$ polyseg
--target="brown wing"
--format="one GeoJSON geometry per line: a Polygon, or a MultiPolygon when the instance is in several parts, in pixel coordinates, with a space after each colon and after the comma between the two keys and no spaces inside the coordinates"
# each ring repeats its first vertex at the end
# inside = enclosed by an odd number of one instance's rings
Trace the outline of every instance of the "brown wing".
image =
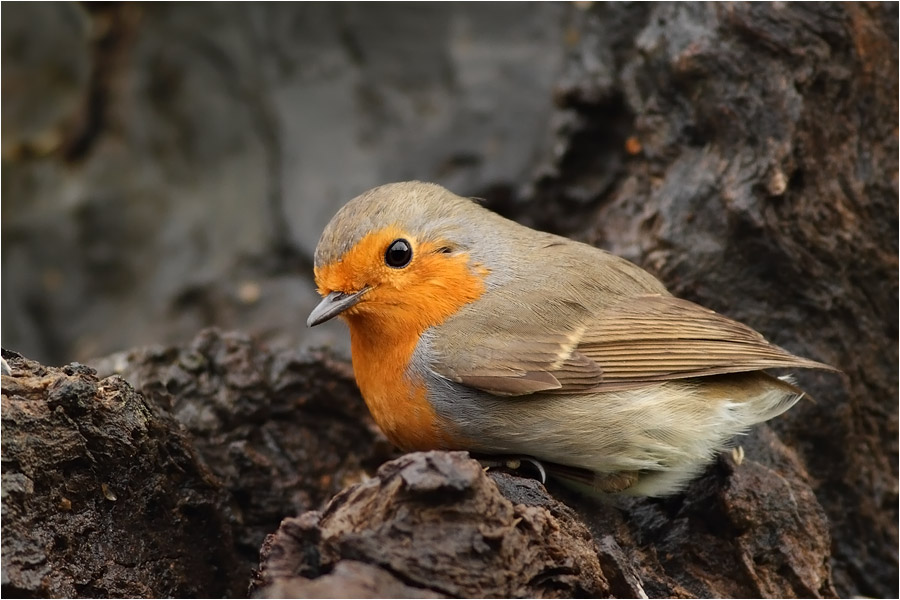
{"type": "Polygon", "coordinates": [[[595,361],[604,372],[599,389],[609,389],[647,382],[752,371],[774,368],[806,368],[836,370],[828,365],[796,356],[766,341],[763,336],[751,328],[691,302],[668,296],[644,296],[620,303],[603,312],[583,337],[576,351],[595,361]]]}
{"type": "Polygon", "coordinates": [[[437,372],[457,382],[498,395],[519,395],[537,392],[570,393],[589,390],[608,391],[637,387],[651,382],[785,367],[836,370],[827,365],[795,356],[768,342],[753,329],[688,301],[661,295],[646,295],[620,302],[594,315],[587,315],[569,305],[547,308],[567,310],[571,313],[553,321],[565,324],[567,331],[554,331],[547,318],[528,325],[517,325],[491,332],[477,347],[438,354],[455,357],[432,366],[437,372]]]}
{"type": "Polygon", "coordinates": [[[602,373],[595,361],[573,351],[577,341],[569,339],[569,335],[549,333],[536,328],[517,327],[511,332],[496,331],[472,345],[472,340],[460,340],[448,335],[435,341],[438,360],[430,368],[450,380],[497,395],[517,396],[538,392],[562,390],[590,389],[602,383],[602,373]]]}

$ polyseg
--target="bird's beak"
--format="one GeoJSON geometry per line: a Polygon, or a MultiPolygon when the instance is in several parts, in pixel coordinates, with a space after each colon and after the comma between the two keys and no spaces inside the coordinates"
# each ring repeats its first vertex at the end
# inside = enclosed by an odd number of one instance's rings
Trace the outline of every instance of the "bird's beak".
{"type": "Polygon", "coordinates": [[[372,288],[365,287],[358,291],[350,293],[335,291],[328,294],[322,300],[311,312],[307,320],[307,326],[312,327],[325,322],[337,316],[342,312],[358,303],[362,298],[362,296],[372,288]]]}

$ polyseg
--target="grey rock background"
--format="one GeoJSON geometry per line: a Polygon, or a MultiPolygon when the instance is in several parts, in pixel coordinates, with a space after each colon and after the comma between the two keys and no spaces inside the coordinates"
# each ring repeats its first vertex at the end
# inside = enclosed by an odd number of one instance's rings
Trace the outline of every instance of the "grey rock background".
{"type": "Polygon", "coordinates": [[[244,329],[277,343],[320,342],[347,344],[342,324],[306,333],[305,318],[318,299],[311,281],[311,256],[321,230],[340,205],[362,191],[384,182],[417,178],[439,182],[463,194],[490,195],[493,188],[517,188],[549,150],[554,85],[562,73],[566,24],[579,8],[558,4],[360,4],[285,3],[93,5],[24,3],[3,5],[3,344],[50,364],[87,359],[141,344],[185,341],[206,324],[244,329]]]}

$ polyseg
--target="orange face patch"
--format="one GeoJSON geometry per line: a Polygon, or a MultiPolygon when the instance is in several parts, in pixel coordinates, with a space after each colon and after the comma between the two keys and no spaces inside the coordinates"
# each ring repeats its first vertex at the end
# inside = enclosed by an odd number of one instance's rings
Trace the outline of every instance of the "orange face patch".
{"type": "Polygon", "coordinates": [[[315,269],[315,278],[320,294],[324,296],[333,291],[349,293],[358,291],[367,285],[372,285],[388,276],[388,267],[384,263],[383,256],[391,242],[402,237],[415,245],[413,240],[409,240],[398,227],[393,226],[368,234],[362,239],[338,261],[315,269]]]}
{"type": "Polygon", "coordinates": [[[446,254],[439,252],[441,245],[433,242],[420,242],[396,227],[389,227],[367,235],[337,262],[316,269],[315,275],[319,291],[323,296],[334,291],[349,293],[370,288],[361,301],[342,314],[349,322],[356,321],[355,317],[366,318],[378,323],[379,328],[401,326],[405,331],[414,330],[417,336],[428,327],[439,324],[462,307],[480,297],[484,290],[484,278],[489,271],[481,265],[471,265],[467,254],[446,254]],[[384,263],[384,255],[391,243],[398,239],[406,239],[413,247],[413,258],[408,266],[401,268],[391,268],[384,263]]]}
{"type": "Polygon", "coordinates": [[[422,381],[411,381],[407,374],[407,367],[420,337],[428,327],[439,325],[465,305],[479,298],[485,292],[484,278],[489,271],[482,266],[471,264],[469,255],[462,253],[443,253],[439,243],[421,242],[396,227],[389,227],[367,235],[337,262],[316,269],[316,281],[322,296],[334,291],[350,293],[369,288],[359,302],[342,313],[350,328],[353,363],[358,385],[375,420],[390,439],[404,450],[442,448],[453,448],[453,443],[444,425],[440,427],[433,409],[427,401],[422,381]],[[406,239],[413,248],[413,259],[404,268],[391,268],[383,261],[387,249],[396,239],[406,239]]]}

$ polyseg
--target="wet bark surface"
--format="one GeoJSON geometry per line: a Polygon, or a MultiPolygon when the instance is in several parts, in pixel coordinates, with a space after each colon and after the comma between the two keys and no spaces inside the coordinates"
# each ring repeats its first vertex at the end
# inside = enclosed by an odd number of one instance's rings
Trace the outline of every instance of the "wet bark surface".
{"type": "Polygon", "coordinates": [[[885,4],[604,4],[406,8],[245,5],[90,6],[60,4],[3,6],[3,343],[41,362],[4,352],[13,373],[3,376],[3,594],[36,596],[242,596],[303,596],[716,596],[893,597],[898,587],[898,280],[897,5],[885,4]],[[725,455],[682,495],[599,504],[510,474],[485,473],[460,453],[398,456],[370,421],[342,352],[346,331],[301,340],[302,321],[315,302],[308,260],[322,226],[341,203],[374,184],[411,178],[436,181],[527,224],[581,239],[625,256],[659,276],[672,292],[742,321],[797,354],[833,364],[845,374],[797,373],[798,382],[812,397],[742,440],[744,461],[725,455]],[[48,367],[138,346],[85,366],[48,367]],[[210,323],[253,333],[195,332],[210,323]],[[304,350],[312,340],[337,351],[304,350]]]}

